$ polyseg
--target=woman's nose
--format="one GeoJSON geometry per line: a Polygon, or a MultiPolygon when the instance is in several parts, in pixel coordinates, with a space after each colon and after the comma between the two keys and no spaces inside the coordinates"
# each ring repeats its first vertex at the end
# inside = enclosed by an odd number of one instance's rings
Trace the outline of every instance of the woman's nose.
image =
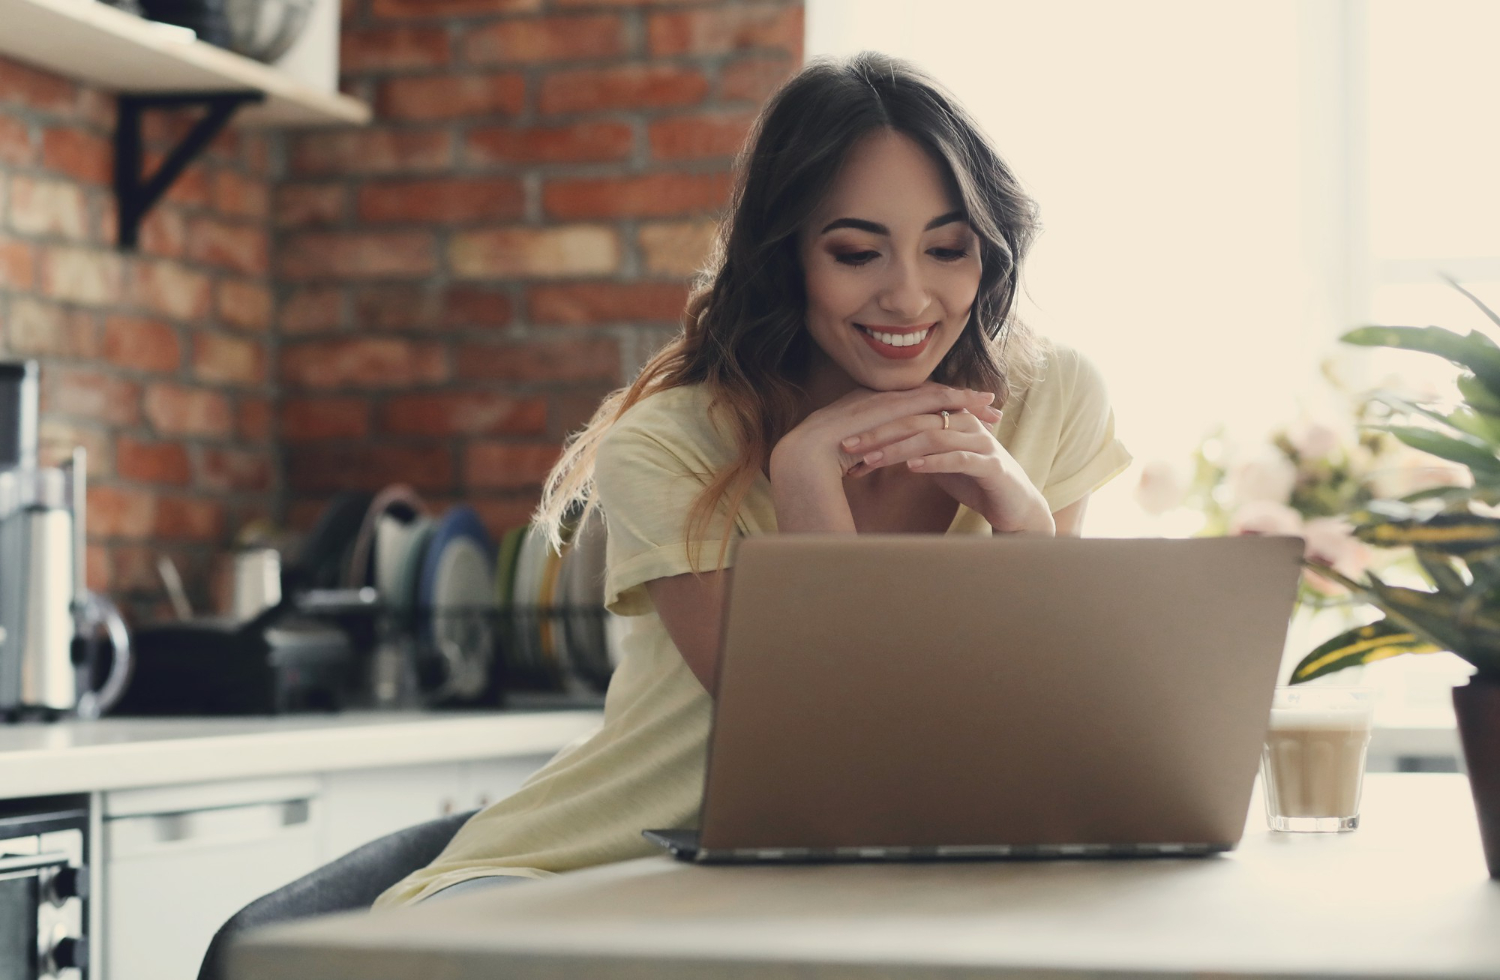
{"type": "Polygon", "coordinates": [[[889,278],[883,285],[877,302],[882,310],[907,320],[914,319],[926,310],[930,302],[930,296],[916,269],[906,263],[898,262],[892,264],[889,278]]]}

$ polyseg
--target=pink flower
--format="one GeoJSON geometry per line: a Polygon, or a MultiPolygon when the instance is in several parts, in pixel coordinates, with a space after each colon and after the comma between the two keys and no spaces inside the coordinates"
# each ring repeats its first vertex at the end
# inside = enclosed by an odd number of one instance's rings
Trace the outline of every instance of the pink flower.
{"type": "Polygon", "coordinates": [[[1266,452],[1234,466],[1229,473],[1228,484],[1231,498],[1237,507],[1256,502],[1286,504],[1289,500],[1297,478],[1296,468],[1281,452],[1266,452]]]}
{"type": "Polygon", "coordinates": [[[1302,518],[1298,512],[1286,504],[1265,500],[1253,500],[1237,508],[1229,519],[1229,535],[1298,535],[1302,533],[1302,518]]]}
{"type": "Polygon", "coordinates": [[[1175,464],[1165,460],[1156,460],[1143,465],[1135,491],[1135,500],[1148,515],[1157,516],[1167,513],[1182,503],[1187,491],[1187,487],[1175,464]]]}
{"type": "MultiPolygon", "coordinates": [[[[1307,559],[1327,564],[1346,577],[1359,579],[1372,562],[1372,552],[1368,546],[1353,536],[1352,525],[1336,516],[1310,519],[1303,526],[1302,533],[1306,542],[1304,555],[1307,559]]],[[[1304,577],[1310,586],[1326,595],[1344,594],[1347,590],[1337,583],[1312,571],[1307,571],[1304,577]]]]}
{"type": "Polygon", "coordinates": [[[1341,443],[1339,432],[1329,425],[1319,422],[1307,422],[1295,426],[1288,431],[1287,438],[1303,460],[1325,459],[1333,455],[1338,449],[1341,443]]]}

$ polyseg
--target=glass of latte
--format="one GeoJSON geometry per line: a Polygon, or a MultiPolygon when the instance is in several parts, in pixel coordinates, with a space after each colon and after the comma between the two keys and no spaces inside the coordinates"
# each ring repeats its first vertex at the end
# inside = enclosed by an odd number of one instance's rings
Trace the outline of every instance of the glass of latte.
{"type": "Polygon", "coordinates": [[[1358,828],[1360,796],[1373,715],[1373,693],[1367,689],[1345,688],[1284,687],[1276,690],[1262,758],[1261,769],[1268,822],[1272,830],[1290,832],[1343,832],[1358,828]]]}

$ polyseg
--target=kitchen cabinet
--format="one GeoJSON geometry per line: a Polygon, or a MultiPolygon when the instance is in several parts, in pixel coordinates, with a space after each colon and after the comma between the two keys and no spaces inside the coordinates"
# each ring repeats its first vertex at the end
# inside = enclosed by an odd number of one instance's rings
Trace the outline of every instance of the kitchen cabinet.
{"type": "Polygon", "coordinates": [[[520,757],[336,772],[292,779],[248,780],[104,793],[105,948],[108,980],[153,980],[194,976],[212,937],[222,923],[245,904],[378,837],[444,815],[475,809],[513,793],[550,755],[529,755],[520,757]]]}

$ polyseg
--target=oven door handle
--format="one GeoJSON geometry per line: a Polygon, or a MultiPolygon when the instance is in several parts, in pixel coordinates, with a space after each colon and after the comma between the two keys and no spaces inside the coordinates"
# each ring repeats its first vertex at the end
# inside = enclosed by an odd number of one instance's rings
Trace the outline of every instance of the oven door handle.
{"type": "Polygon", "coordinates": [[[0,856],[0,878],[50,867],[65,866],[70,865],[70,857],[64,852],[51,852],[38,855],[12,855],[0,856]]]}

